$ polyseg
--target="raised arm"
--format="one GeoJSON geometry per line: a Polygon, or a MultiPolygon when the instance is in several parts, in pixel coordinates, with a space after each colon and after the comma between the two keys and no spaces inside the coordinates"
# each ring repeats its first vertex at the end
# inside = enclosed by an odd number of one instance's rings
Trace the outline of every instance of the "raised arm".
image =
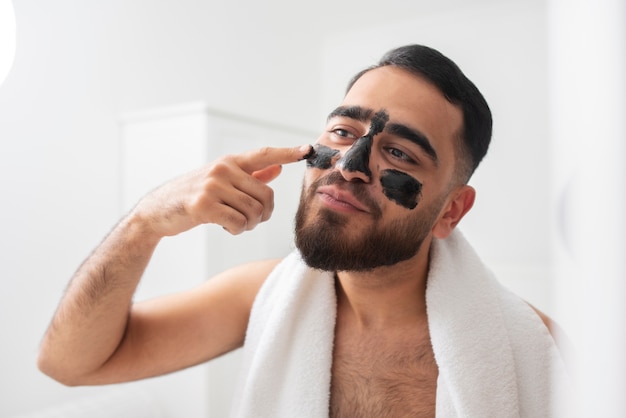
{"type": "Polygon", "coordinates": [[[224,157],[207,166],[165,184],[144,197],[128,215],[122,219],[75,273],[45,335],[40,348],[38,365],[43,372],[66,385],[99,384],[133,380],[178,370],[217,356],[242,344],[252,302],[260,285],[277,261],[250,264],[225,272],[194,290],[138,304],[132,304],[132,297],[156,246],[163,237],[178,234],[203,223],[216,223],[234,235],[250,229],[270,218],[273,208],[273,192],[267,183],[280,174],[280,165],[301,160],[309,150],[308,146],[296,148],[267,148],[243,154],[224,157]]]}

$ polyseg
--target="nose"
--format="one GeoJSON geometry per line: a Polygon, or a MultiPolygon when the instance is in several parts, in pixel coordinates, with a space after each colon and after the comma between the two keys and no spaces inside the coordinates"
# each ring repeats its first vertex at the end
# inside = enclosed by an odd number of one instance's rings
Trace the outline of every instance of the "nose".
{"type": "Polygon", "coordinates": [[[348,181],[361,181],[367,183],[371,183],[372,175],[369,165],[370,165],[370,157],[372,145],[372,140],[371,136],[367,135],[360,138],[353,144],[337,162],[337,168],[345,179],[348,181]]]}

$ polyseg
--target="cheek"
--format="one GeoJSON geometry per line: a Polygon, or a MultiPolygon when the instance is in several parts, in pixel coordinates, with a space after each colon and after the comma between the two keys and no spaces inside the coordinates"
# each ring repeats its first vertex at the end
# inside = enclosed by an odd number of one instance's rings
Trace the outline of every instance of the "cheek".
{"type": "Polygon", "coordinates": [[[421,195],[422,183],[406,173],[392,169],[382,170],[380,180],[385,196],[392,201],[410,210],[414,209],[417,205],[421,195]]]}

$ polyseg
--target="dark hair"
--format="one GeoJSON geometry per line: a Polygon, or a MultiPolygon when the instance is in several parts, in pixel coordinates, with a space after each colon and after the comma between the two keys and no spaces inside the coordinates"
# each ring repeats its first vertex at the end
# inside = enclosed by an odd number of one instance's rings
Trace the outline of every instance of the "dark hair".
{"type": "Polygon", "coordinates": [[[460,107],[463,114],[463,124],[462,137],[455,149],[458,150],[456,174],[459,181],[466,182],[471,176],[487,152],[491,140],[492,130],[492,119],[491,112],[485,99],[475,85],[468,79],[454,62],[436,50],[422,45],[408,45],[391,50],[386,53],[377,64],[358,73],[350,82],[348,86],[348,91],[362,75],[373,69],[385,66],[394,66],[425,78],[441,91],[448,101],[460,107]]]}

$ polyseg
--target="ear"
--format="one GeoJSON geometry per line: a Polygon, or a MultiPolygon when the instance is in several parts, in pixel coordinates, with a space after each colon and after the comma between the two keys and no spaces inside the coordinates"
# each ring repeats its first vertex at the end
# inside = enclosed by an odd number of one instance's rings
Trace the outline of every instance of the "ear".
{"type": "Polygon", "coordinates": [[[472,207],[474,203],[476,193],[474,188],[468,185],[464,185],[451,192],[448,202],[438,220],[433,227],[433,236],[440,239],[443,239],[448,237],[459,222],[472,207]]]}

